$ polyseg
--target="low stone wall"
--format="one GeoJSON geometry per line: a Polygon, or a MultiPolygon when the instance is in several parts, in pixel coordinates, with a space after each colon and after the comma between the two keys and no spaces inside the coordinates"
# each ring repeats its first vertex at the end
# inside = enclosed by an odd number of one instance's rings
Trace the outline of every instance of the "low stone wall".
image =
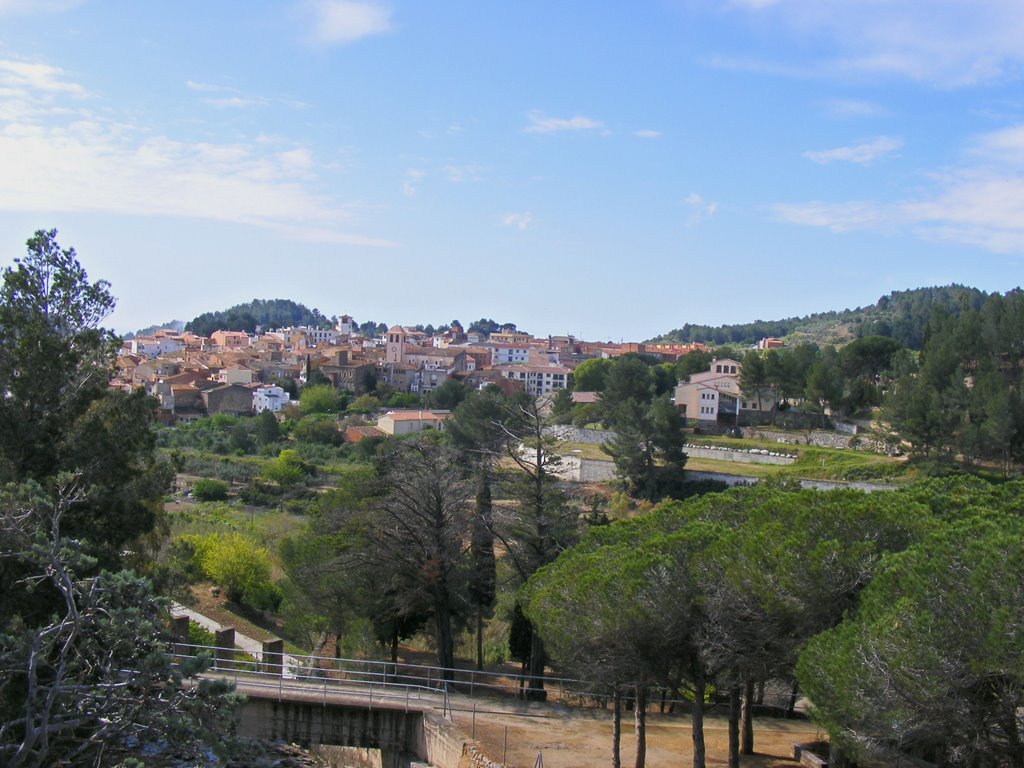
{"type": "Polygon", "coordinates": [[[564,480],[571,482],[580,482],[589,483],[602,482],[614,479],[615,473],[615,464],[611,461],[583,458],[576,456],[568,455],[562,457],[561,464],[557,474],[564,480]]]}
{"type": "Polygon", "coordinates": [[[609,441],[615,437],[615,433],[609,430],[593,429],[585,429],[567,425],[565,426],[554,426],[545,428],[545,432],[554,436],[563,441],[570,442],[601,445],[609,441]]]}
{"type": "Polygon", "coordinates": [[[737,449],[714,446],[707,446],[685,445],[684,451],[688,457],[700,458],[712,460],[756,464],[788,465],[793,463],[797,457],[793,454],[757,449],[737,449]]]}
{"type": "Polygon", "coordinates": [[[880,440],[859,434],[855,435],[841,434],[826,430],[813,430],[807,434],[789,433],[760,428],[748,428],[743,430],[744,437],[783,444],[806,445],[817,447],[860,450],[883,454],[891,453],[890,447],[880,440]]]}

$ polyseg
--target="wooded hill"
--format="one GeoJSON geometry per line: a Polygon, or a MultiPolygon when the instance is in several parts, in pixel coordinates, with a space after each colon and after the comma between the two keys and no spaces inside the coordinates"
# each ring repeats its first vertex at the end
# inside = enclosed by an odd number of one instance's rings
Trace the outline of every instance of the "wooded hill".
{"type": "Polygon", "coordinates": [[[653,339],[649,343],[676,343],[701,342],[712,345],[751,344],[764,337],[789,337],[789,342],[841,345],[854,339],[872,335],[886,336],[896,339],[902,347],[920,350],[924,342],[926,328],[934,308],[943,306],[954,318],[967,308],[978,310],[989,294],[975,288],[954,284],[892,292],[868,307],[824,312],[772,321],[759,320],[751,323],[714,326],[688,324],[653,339]]]}
{"type": "Polygon", "coordinates": [[[284,299],[260,300],[255,298],[251,302],[237,305],[225,310],[203,313],[186,324],[184,329],[202,336],[207,336],[218,330],[243,331],[252,334],[258,325],[265,329],[303,325],[311,327],[331,327],[334,323],[315,308],[310,310],[305,305],[284,299]]]}

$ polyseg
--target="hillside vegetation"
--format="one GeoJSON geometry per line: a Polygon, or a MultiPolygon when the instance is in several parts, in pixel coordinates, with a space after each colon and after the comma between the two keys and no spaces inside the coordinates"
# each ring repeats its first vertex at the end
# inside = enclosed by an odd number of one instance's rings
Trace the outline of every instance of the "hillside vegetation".
{"type": "Polygon", "coordinates": [[[218,330],[244,331],[250,333],[255,331],[256,326],[261,326],[266,329],[299,325],[314,327],[330,327],[334,324],[316,308],[310,310],[303,304],[284,299],[261,300],[253,299],[250,303],[236,305],[225,310],[208,312],[202,314],[187,323],[184,329],[202,336],[207,336],[218,330]]]}
{"type": "Polygon", "coordinates": [[[751,344],[764,337],[788,338],[790,342],[840,345],[857,338],[873,335],[887,336],[896,339],[902,347],[920,350],[925,340],[925,330],[934,308],[942,307],[955,317],[968,308],[978,310],[989,295],[975,288],[953,284],[946,286],[927,287],[893,292],[880,298],[875,304],[865,307],[816,313],[802,317],[791,317],[779,320],[723,325],[717,327],[687,323],[651,340],[650,343],[677,343],[700,342],[712,345],[751,344]]]}

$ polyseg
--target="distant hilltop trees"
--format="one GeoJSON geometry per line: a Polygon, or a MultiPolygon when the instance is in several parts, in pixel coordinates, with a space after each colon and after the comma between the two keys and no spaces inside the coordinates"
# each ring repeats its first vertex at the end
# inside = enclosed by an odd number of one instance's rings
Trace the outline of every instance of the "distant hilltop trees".
{"type": "Polygon", "coordinates": [[[965,309],[979,310],[989,294],[975,288],[954,284],[892,292],[869,307],[826,312],[777,320],[717,326],[687,324],[649,341],[653,343],[685,343],[697,341],[712,345],[750,345],[765,337],[782,337],[796,333],[807,336],[806,341],[819,343],[835,341],[835,330],[840,326],[847,326],[849,334],[856,338],[877,335],[893,338],[903,347],[920,351],[924,343],[927,328],[933,309],[940,307],[956,318],[965,309]]]}
{"type": "Polygon", "coordinates": [[[225,310],[203,313],[186,324],[185,330],[201,336],[208,336],[215,331],[225,329],[253,333],[258,325],[266,329],[302,325],[318,328],[332,328],[334,324],[332,319],[325,316],[316,308],[311,310],[304,305],[290,300],[282,299],[263,300],[255,299],[248,303],[237,305],[225,310]]]}

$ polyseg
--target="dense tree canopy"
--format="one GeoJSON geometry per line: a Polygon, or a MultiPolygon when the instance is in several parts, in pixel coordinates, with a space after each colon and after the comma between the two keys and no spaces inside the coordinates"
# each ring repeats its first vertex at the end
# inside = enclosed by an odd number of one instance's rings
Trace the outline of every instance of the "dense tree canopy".
{"type": "Polygon", "coordinates": [[[284,299],[262,300],[254,299],[249,303],[236,305],[226,310],[203,313],[187,323],[184,329],[198,335],[207,336],[218,330],[244,331],[252,334],[259,325],[266,331],[274,328],[304,325],[309,327],[328,328],[332,326],[330,318],[324,316],[316,309],[311,310],[299,303],[284,299]]]}
{"type": "Polygon", "coordinates": [[[834,629],[813,639],[801,657],[798,673],[819,718],[836,742],[855,757],[864,756],[894,760],[898,753],[909,752],[945,766],[1019,766],[1023,764],[1024,650],[1024,580],[1024,528],[1019,517],[962,520],[903,553],[889,558],[864,594],[856,614],[834,629]]]}
{"type": "Polygon", "coordinates": [[[154,401],[140,391],[129,394],[107,390],[116,339],[99,326],[115,304],[104,281],[90,283],[73,250],[60,248],[54,230],[37,232],[28,242],[28,254],[5,270],[0,295],[0,503],[0,737],[0,763],[31,766],[112,762],[130,746],[126,739],[167,739],[198,752],[197,740],[228,703],[206,684],[182,689],[181,674],[165,652],[169,638],[163,627],[164,604],[153,596],[149,583],[129,571],[115,571],[126,563],[146,566],[147,540],[162,510],[161,497],[170,480],[170,469],[154,460],[154,401]]]}

